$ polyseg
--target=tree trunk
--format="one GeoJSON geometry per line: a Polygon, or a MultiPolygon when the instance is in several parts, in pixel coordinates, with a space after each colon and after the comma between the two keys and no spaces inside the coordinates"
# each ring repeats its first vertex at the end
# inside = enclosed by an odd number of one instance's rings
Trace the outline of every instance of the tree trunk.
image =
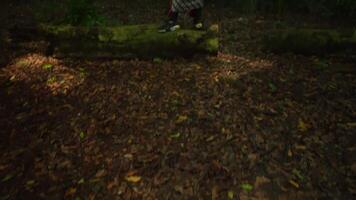
{"type": "Polygon", "coordinates": [[[183,56],[184,57],[191,56],[195,54],[204,54],[217,55],[219,44],[217,36],[218,29],[217,25],[213,26],[207,31],[181,30],[175,32],[163,33],[158,33],[156,25],[137,25],[114,27],[94,27],[94,28],[66,26],[50,26],[42,25],[39,30],[50,40],[52,52],[56,57],[81,57],[98,58],[102,57],[119,58],[131,58],[136,57],[140,58],[171,57],[183,56]]]}
{"type": "Polygon", "coordinates": [[[319,54],[331,53],[341,51],[351,51],[356,49],[356,31],[349,31],[344,32],[333,30],[304,29],[289,29],[285,30],[279,30],[267,33],[265,37],[263,42],[266,50],[279,53],[284,52],[290,52],[308,55],[319,54]]]}

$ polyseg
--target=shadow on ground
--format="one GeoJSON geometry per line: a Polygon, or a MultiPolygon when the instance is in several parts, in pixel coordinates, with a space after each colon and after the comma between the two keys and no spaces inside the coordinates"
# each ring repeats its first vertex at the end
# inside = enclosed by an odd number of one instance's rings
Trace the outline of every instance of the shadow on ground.
{"type": "Polygon", "coordinates": [[[1,151],[0,172],[2,197],[6,199],[59,199],[63,198],[100,199],[158,199],[234,199],[280,199],[323,198],[349,199],[354,193],[353,183],[355,171],[353,156],[355,152],[352,139],[354,108],[354,74],[320,72],[314,68],[311,60],[298,57],[262,59],[258,58],[252,59],[233,55],[221,54],[216,58],[201,58],[194,61],[176,60],[158,62],[113,60],[109,61],[61,60],[36,54],[28,54],[14,60],[1,71],[1,151]]]}

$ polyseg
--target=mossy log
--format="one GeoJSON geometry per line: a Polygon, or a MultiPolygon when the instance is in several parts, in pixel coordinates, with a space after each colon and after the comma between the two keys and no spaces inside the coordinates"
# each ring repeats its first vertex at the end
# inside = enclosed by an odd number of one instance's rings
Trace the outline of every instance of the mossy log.
{"type": "Polygon", "coordinates": [[[341,31],[331,30],[309,29],[289,29],[285,30],[278,30],[270,32],[265,36],[263,41],[265,49],[274,52],[278,53],[287,52],[291,52],[301,54],[311,55],[316,54],[322,54],[336,52],[343,50],[347,51],[356,49],[356,31],[341,31]]]}
{"type": "Polygon", "coordinates": [[[211,27],[208,31],[180,30],[175,32],[163,33],[158,33],[156,25],[136,25],[113,27],[93,27],[51,26],[42,25],[40,28],[41,32],[51,41],[51,48],[55,56],[60,57],[83,57],[96,58],[100,57],[121,58],[144,58],[190,56],[197,54],[204,54],[217,55],[219,44],[217,36],[218,29],[217,25],[211,27]]]}

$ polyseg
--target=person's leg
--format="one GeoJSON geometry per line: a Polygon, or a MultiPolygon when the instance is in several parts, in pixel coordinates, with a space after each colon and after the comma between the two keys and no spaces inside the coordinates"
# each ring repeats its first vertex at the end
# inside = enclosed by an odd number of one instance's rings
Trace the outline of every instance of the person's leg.
{"type": "Polygon", "coordinates": [[[170,8],[168,16],[168,19],[161,27],[160,26],[158,31],[163,33],[166,32],[174,31],[180,28],[180,26],[176,23],[178,22],[179,12],[178,12],[173,9],[173,4],[171,0],[170,8]]]}
{"type": "Polygon", "coordinates": [[[202,14],[202,8],[197,8],[199,9],[195,9],[191,10],[190,15],[193,19],[194,27],[197,29],[203,29],[202,14]]]}
{"type": "Polygon", "coordinates": [[[174,12],[172,10],[169,14],[169,21],[170,21],[176,24],[178,20],[179,13],[178,12],[174,12]]]}
{"type": "Polygon", "coordinates": [[[193,23],[196,24],[201,22],[202,20],[202,9],[200,8],[196,9],[191,10],[190,15],[193,19],[193,23]]]}

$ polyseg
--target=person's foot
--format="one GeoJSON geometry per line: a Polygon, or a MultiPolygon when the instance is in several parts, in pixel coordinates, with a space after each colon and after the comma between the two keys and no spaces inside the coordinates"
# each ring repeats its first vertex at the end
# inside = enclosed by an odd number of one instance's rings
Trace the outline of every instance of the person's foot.
{"type": "Polygon", "coordinates": [[[194,24],[194,28],[197,30],[203,30],[204,26],[202,22],[199,22],[194,24]]]}
{"type": "Polygon", "coordinates": [[[176,23],[172,21],[169,21],[167,22],[160,27],[159,26],[158,32],[162,33],[175,31],[179,29],[180,27],[181,26],[176,23]]]}

